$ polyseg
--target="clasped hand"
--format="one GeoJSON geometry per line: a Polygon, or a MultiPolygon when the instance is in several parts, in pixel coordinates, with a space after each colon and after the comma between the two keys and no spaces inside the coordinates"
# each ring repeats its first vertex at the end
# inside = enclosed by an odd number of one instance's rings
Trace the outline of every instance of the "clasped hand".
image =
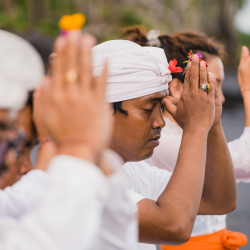
{"type": "Polygon", "coordinates": [[[217,90],[216,84],[215,77],[212,73],[208,72],[204,61],[199,62],[199,58],[196,54],[192,58],[192,62],[188,63],[184,84],[183,91],[179,101],[172,97],[168,96],[162,100],[167,110],[172,116],[181,128],[189,130],[203,129],[208,132],[211,128],[215,124],[219,123],[221,117],[222,111],[222,104],[219,96],[217,90]],[[204,83],[209,83],[210,87],[210,91],[206,92],[198,87],[204,83]]]}

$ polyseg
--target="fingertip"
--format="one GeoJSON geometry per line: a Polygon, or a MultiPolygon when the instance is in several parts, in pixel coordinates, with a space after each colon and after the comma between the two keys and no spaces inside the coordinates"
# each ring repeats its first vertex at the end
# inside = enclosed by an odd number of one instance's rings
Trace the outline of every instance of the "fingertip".
{"type": "Polygon", "coordinates": [[[95,46],[96,44],[96,38],[93,36],[89,34],[83,34],[82,36],[81,43],[82,47],[87,48],[91,48],[95,46]]]}
{"type": "Polygon", "coordinates": [[[249,52],[248,48],[246,46],[242,46],[242,48],[241,52],[244,53],[244,54],[249,52]]]}

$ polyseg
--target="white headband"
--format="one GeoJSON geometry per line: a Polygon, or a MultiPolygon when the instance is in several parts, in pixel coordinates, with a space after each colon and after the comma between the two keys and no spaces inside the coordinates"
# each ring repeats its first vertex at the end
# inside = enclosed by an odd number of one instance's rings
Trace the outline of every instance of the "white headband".
{"type": "Polygon", "coordinates": [[[108,59],[109,67],[109,74],[106,98],[110,103],[133,99],[165,90],[168,90],[168,84],[172,79],[171,73],[168,67],[168,62],[163,49],[154,47],[143,47],[133,42],[125,40],[111,40],[98,45],[92,49],[93,55],[93,74],[96,76],[100,76],[102,72],[105,60],[108,59]]]}
{"type": "Polygon", "coordinates": [[[25,103],[27,99],[28,92],[35,89],[41,82],[43,78],[44,74],[44,68],[43,63],[39,55],[36,51],[30,44],[20,37],[11,33],[6,31],[0,30],[0,53],[1,57],[0,62],[0,109],[8,109],[11,111],[16,111],[22,108],[25,103]]]}

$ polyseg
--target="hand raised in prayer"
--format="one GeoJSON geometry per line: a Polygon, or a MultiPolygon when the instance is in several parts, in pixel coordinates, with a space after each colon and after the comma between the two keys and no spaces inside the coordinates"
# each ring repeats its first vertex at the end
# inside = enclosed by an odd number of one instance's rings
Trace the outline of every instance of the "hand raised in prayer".
{"type": "Polygon", "coordinates": [[[250,57],[248,48],[245,46],[243,46],[242,49],[240,61],[238,68],[238,80],[240,88],[244,91],[244,89],[249,88],[250,88],[250,57]]]}
{"type": "Polygon", "coordinates": [[[183,91],[179,101],[172,97],[168,95],[163,101],[167,110],[173,117],[180,127],[184,129],[190,129],[192,130],[200,128],[204,129],[207,131],[209,131],[215,120],[215,76],[211,73],[207,73],[206,65],[204,61],[199,62],[199,58],[196,54],[192,58],[192,62],[188,64],[185,78],[183,91]],[[200,85],[209,82],[211,90],[208,93],[199,88],[200,85]]]}
{"type": "Polygon", "coordinates": [[[55,43],[55,52],[57,56],[52,62],[52,66],[51,75],[46,77],[44,89],[42,97],[43,111],[45,115],[43,118],[45,126],[51,138],[58,144],[59,148],[62,148],[61,153],[66,153],[81,157],[84,151],[88,151],[87,154],[96,155],[97,152],[101,154],[103,150],[107,147],[111,134],[112,120],[111,122],[110,108],[105,99],[105,92],[107,81],[107,64],[105,65],[102,76],[98,78],[94,78],[92,74],[92,57],[91,50],[95,43],[95,39],[90,35],[83,35],[78,31],[72,31],[66,36],[58,37],[55,43]]]}

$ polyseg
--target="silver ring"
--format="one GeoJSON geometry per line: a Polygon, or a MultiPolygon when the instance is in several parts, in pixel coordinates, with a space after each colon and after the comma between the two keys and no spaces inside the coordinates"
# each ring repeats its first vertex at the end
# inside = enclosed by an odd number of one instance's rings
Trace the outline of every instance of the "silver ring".
{"type": "Polygon", "coordinates": [[[204,83],[200,86],[200,90],[201,89],[206,92],[209,92],[210,90],[210,84],[208,83],[204,83]]]}

